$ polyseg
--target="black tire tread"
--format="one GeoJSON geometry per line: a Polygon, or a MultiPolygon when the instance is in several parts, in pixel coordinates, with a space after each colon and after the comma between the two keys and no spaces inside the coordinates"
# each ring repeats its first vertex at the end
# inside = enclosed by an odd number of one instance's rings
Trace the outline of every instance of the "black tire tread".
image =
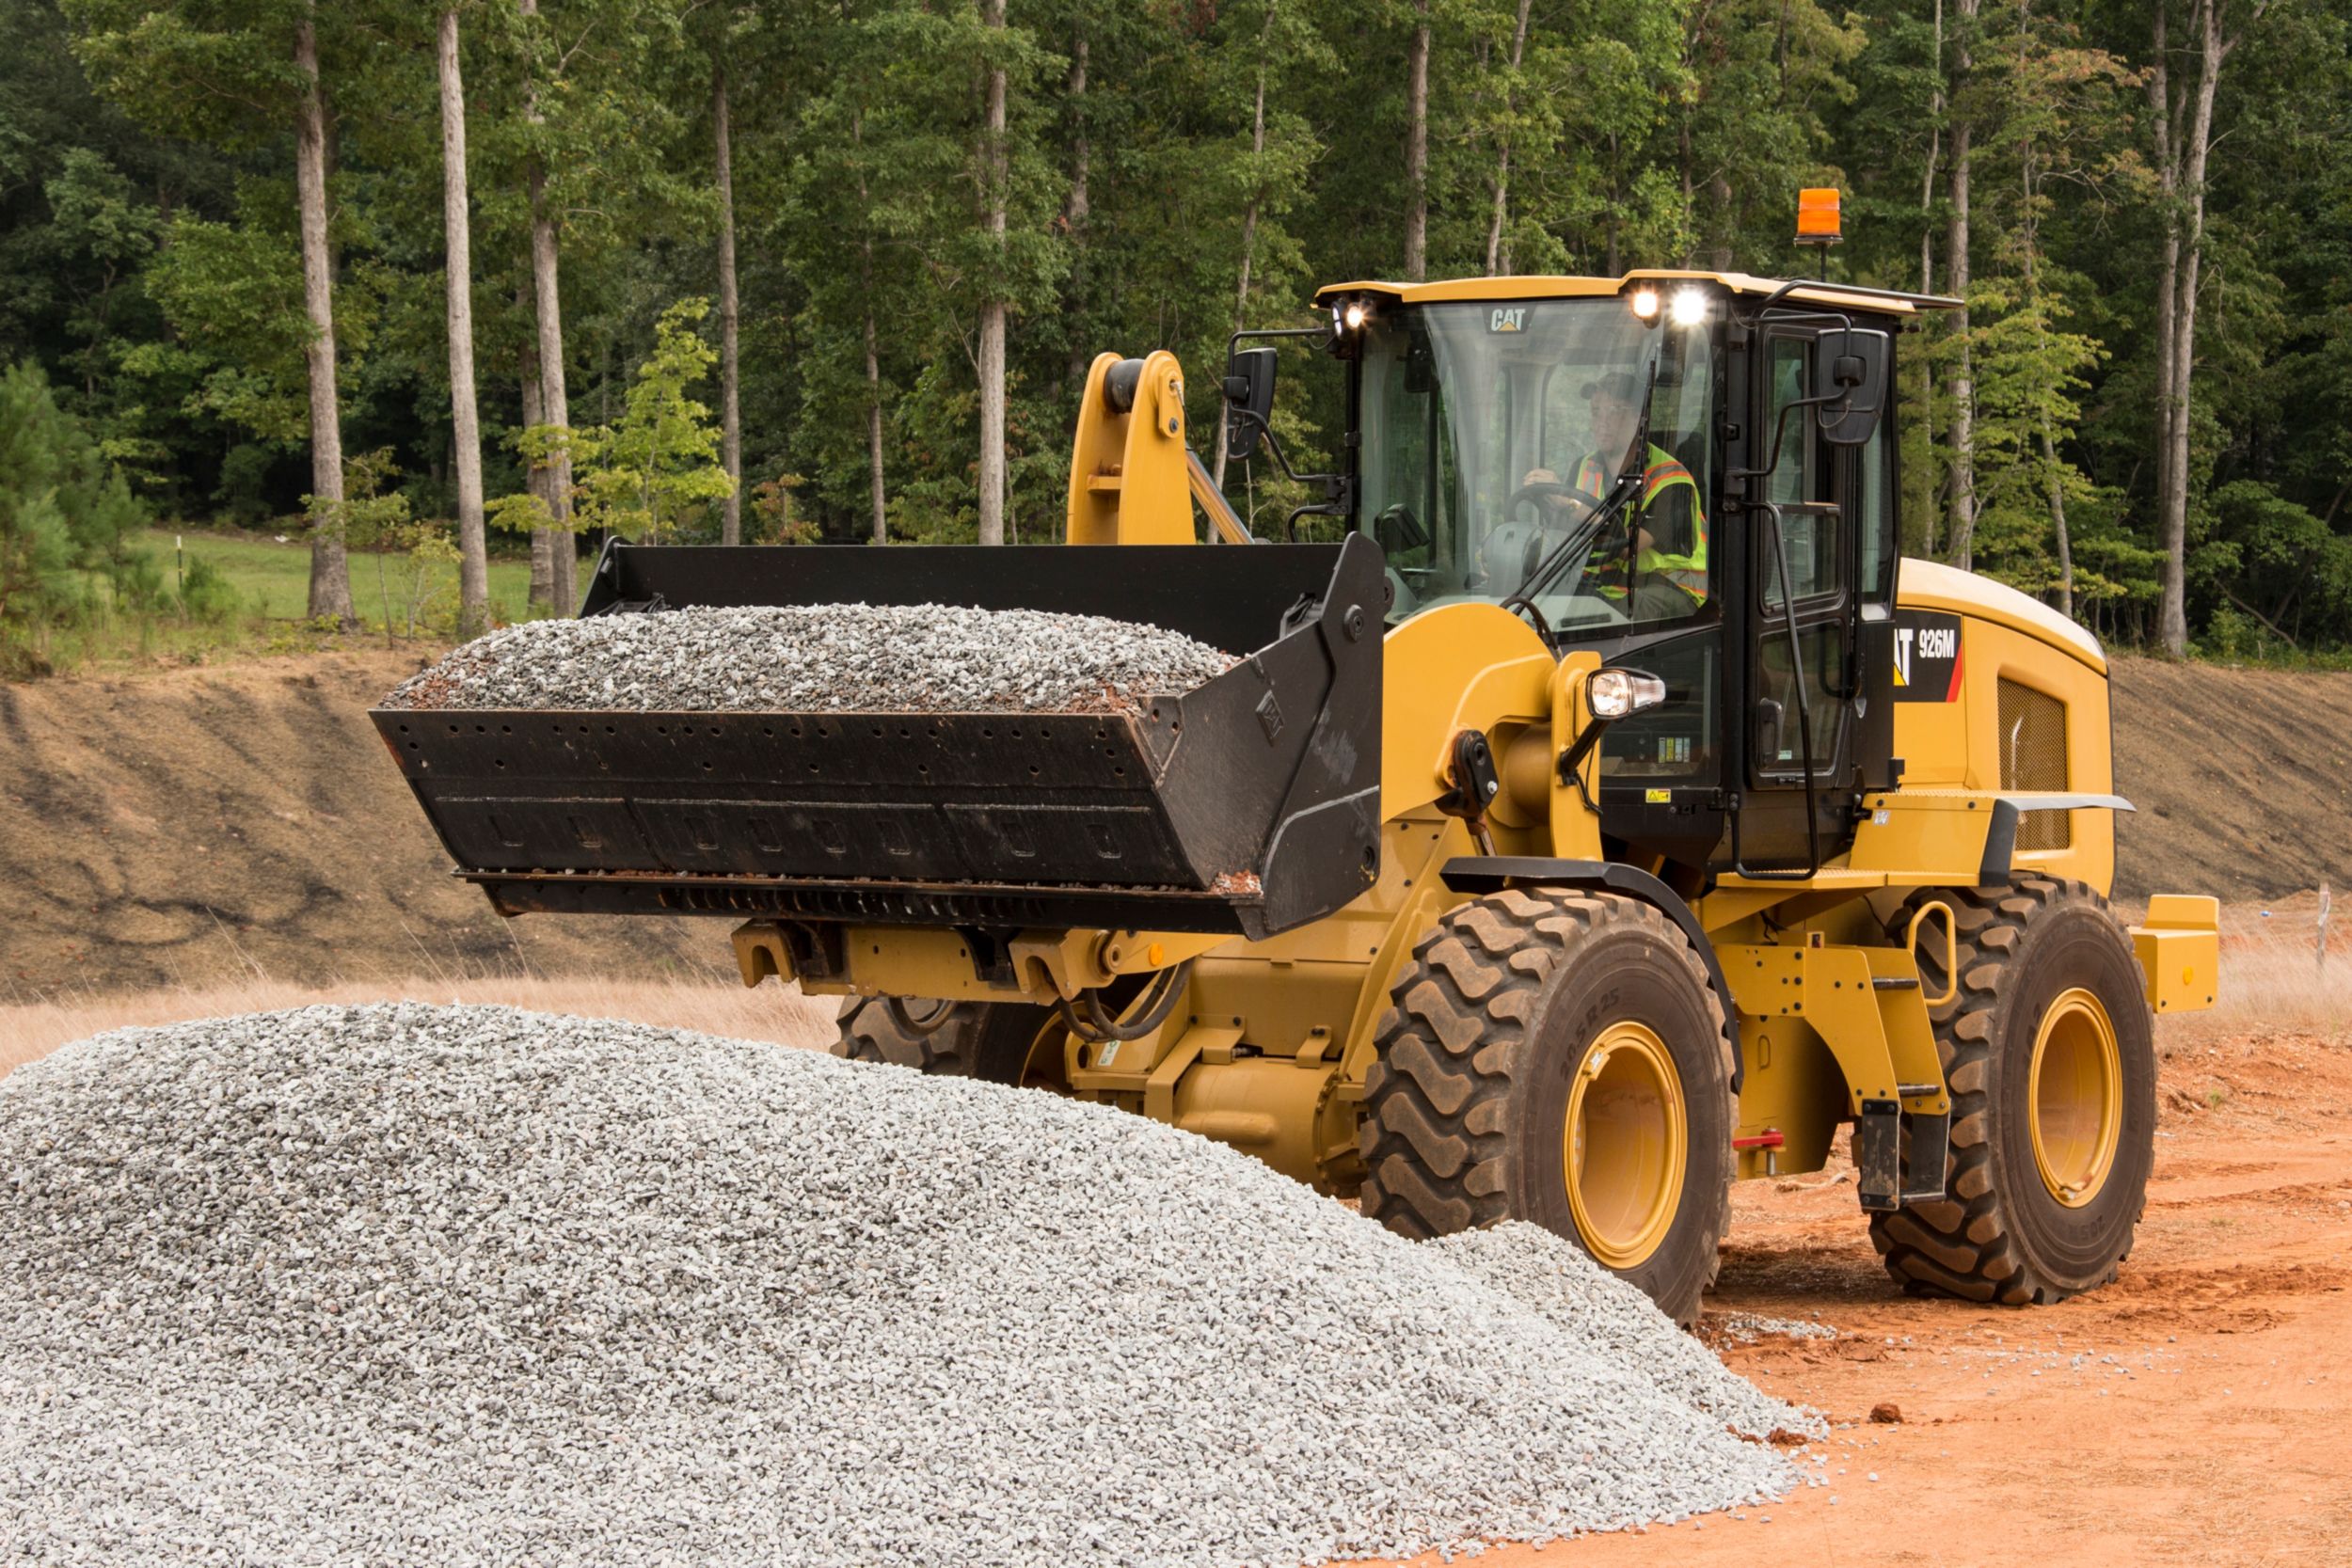
{"type": "MultiPolygon", "coordinates": [[[[1367,1172],[1359,1196],[1362,1212],[1406,1236],[1422,1239],[1491,1225],[1509,1218],[1507,1110],[1527,1068],[1525,1029],[1549,977],[1592,941],[1628,926],[1642,927],[1677,955],[1715,1022],[1726,1097],[1725,1127],[1737,1126],[1737,1096],[1729,1091],[1737,1058],[1732,1033],[1702,961],[1677,926],[1653,906],[1619,895],[1515,888],[1458,906],[1424,935],[1391,990],[1391,1006],[1378,1026],[1359,1138],[1367,1172]]],[[[1729,1225],[1729,1180],[1715,1196],[1709,1256],[1729,1225]]],[[[1713,1284],[1716,1264],[1710,1260],[1703,1288],[1713,1284]]]]}
{"type": "MultiPolygon", "coordinates": [[[[978,1007],[961,1004],[956,1014],[930,1035],[917,1034],[902,1028],[888,1005],[890,998],[855,996],[846,999],[838,1016],[837,1036],[831,1053],[850,1060],[892,1063],[928,1075],[973,1076],[978,1007]]],[[[932,1003],[914,1003],[917,1018],[927,1015],[932,1003]]]]}
{"type": "MultiPolygon", "coordinates": [[[[1954,911],[1959,993],[1930,1014],[1953,1108],[1946,1199],[1870,1216],[1871,1239],[1892,1276],[1912,1293],[1947,1295],[1978,1303],[2017,1306],[2049,1304],[2079,1292],[2037,1276],[2015,1238],[1994,1165],[1994,1013],[2010,962],[2023,950],[2029,927],[2064,905],[2088,903],[2111,921],[2106,901],[2083,882],[2023,876],[2010,888],[1927,891],[1904,905],[1888,927],[1890,938],[1900,944],[1914,909],[1922,901],[1942,900],[1954,911]]],[[[1919,952],[1922,983],[1932,995],[1947,988],[1939,936],[1931,925],[1922,929],[1919,952]]],[[[2137,1195],[2133,1224],[2145,1214],[2145,1188],[2137,1195]]],[[[2113,1281],[2117,1271],[2111,1263],[2097,1285],[2113,1281]]]]}

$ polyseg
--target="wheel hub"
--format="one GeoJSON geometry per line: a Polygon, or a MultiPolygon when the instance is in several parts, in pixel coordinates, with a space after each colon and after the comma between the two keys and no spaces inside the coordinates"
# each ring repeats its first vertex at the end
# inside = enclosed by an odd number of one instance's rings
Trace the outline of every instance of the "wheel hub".
{"type": "Polygon", "coordinates": [[[1580,1233],[1592,1256],[1610,1269],[1637,1267],[1658,1250],[1670,1229],[1679,1202],[1688,1156],[1687,1115],[1678,1073],[1664,1041],[1645,1024],[1626,1021],[1610,1025],[1596,1041],[1570,1088],[1563,1151],[1568,1199],[1580,1233]]]}
{"type": "Polygon", "coordinates": [[[2027,1087],[2028,1122],[2037,1167],[2045,1188],[2060,1204],[2074,1209],[2087,1205],[2099,1194],[2111,1171],[2120,1141],[2122,1099],[2121,1055],[2115,1028],[2104,1006],[2092,992],[2076,987],[2058,995],[2045,1012],[2035,1040],[2027,1087]]]}

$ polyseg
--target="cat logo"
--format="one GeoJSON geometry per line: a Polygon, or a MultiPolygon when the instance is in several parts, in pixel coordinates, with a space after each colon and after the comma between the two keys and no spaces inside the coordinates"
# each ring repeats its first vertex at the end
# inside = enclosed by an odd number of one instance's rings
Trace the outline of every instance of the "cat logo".
{"type": "Polygon", "coordinates": [[[1513,308],[1498,308],[1492,310],[1490,321],[1490,333],[1518,333],[1524,330],[1526,307],[1513,308]]]}
{"type": "Polygon", "coordinates": [[[1963,645],[1958,616],[1906,610],[1899,612],[1894,634],[1893,684],[1897,702],[1953,702],[1960,698],[1963,645]]]}

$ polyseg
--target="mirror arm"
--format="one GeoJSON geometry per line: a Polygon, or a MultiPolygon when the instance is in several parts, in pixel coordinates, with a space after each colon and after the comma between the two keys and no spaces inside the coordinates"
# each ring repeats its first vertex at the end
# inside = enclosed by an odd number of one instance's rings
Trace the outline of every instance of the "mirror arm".
{"type": "Polygon", "coordinates": [[[1767,464],[1761,468],[1729,470],[1725,475],[1725,483],[1768,477],[1776,470],[1785,436],[1788,414],[1796,409],[1821,405],[1837,400],[1837,394],[1825,394],[1810,398],[1792,400],[1781,405],[1776,420],[1772,445],[1767,464]]]}
{"type": "Polygon", "coordinates": [[[1346,499],[1346,476],[1335,473],[1298,473],[1291,464],[1269,422],[1250,409],[1232,409],[1236,418],[1257,428],[1285,477],[1294,483],[1307,485],[1319,484],[1324,486],[1328,501],[1313,508],[1302,508],[1295,516],[1309,511],[1322,513],[1328,506],[1346,499]]]}

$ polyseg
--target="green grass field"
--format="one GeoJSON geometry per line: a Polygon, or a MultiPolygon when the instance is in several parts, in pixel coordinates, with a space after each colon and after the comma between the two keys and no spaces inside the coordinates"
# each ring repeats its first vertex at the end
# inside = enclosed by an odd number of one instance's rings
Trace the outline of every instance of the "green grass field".
{"type": "MultiPolygon", "coordinates": [[[[188,620],[168,604],[158,612],[136,613],[114,609],[103,582],[92,582],[94,610],[68,624],[33,632],[19,673],[60,673],[159,664],[196,664],[371,641],[402,640],[422,646],[444,646],[452,641],[456,573],[455,562],[434,562],[420,582],[417,565],[405,554],[351,553],[348,569],[359,628],[346,633],[308,623],[309,545],[297,537],[279,544],[268,535],[200,532],[166,527],[147,531],[139,543],[151,554],[167,595],[176,597],[182,579],[181,560],[203,561],[222,574],[235,594],[235,611],[212,623],[188,620]]],[[[517,541],[493,540],[509,551],[489,561],[489,587],[494,622],[505,623],[526,618],[530,567],[517,541]]]]}
{"type": "MultiPolygon", "coordinates": [[[[161,529],[148,531],[145,543],[162,568],[167,588],[177,586],[175,537],[183,541],[188,556],[204,558],[226,575],[246,609],[265,620],[300,621],[306,610],[310,553],[307,543],[296,537],[282,545],[264,535],[181,532],[161,529]]],[[[356,611],[367,626],[380,634],[385,628],[388,603],[394,630],[405,628],[413,574],[405,555],[384,557],[355,551],[348,559],[356,611]]],[[[494,620],[505,622],[522,618],[529,584],[529,562],[524,556],[492,557],[489,565],[489,586],[494,620]]],[[[439,568],[444,580],[454,568],[439,568]]]]}

